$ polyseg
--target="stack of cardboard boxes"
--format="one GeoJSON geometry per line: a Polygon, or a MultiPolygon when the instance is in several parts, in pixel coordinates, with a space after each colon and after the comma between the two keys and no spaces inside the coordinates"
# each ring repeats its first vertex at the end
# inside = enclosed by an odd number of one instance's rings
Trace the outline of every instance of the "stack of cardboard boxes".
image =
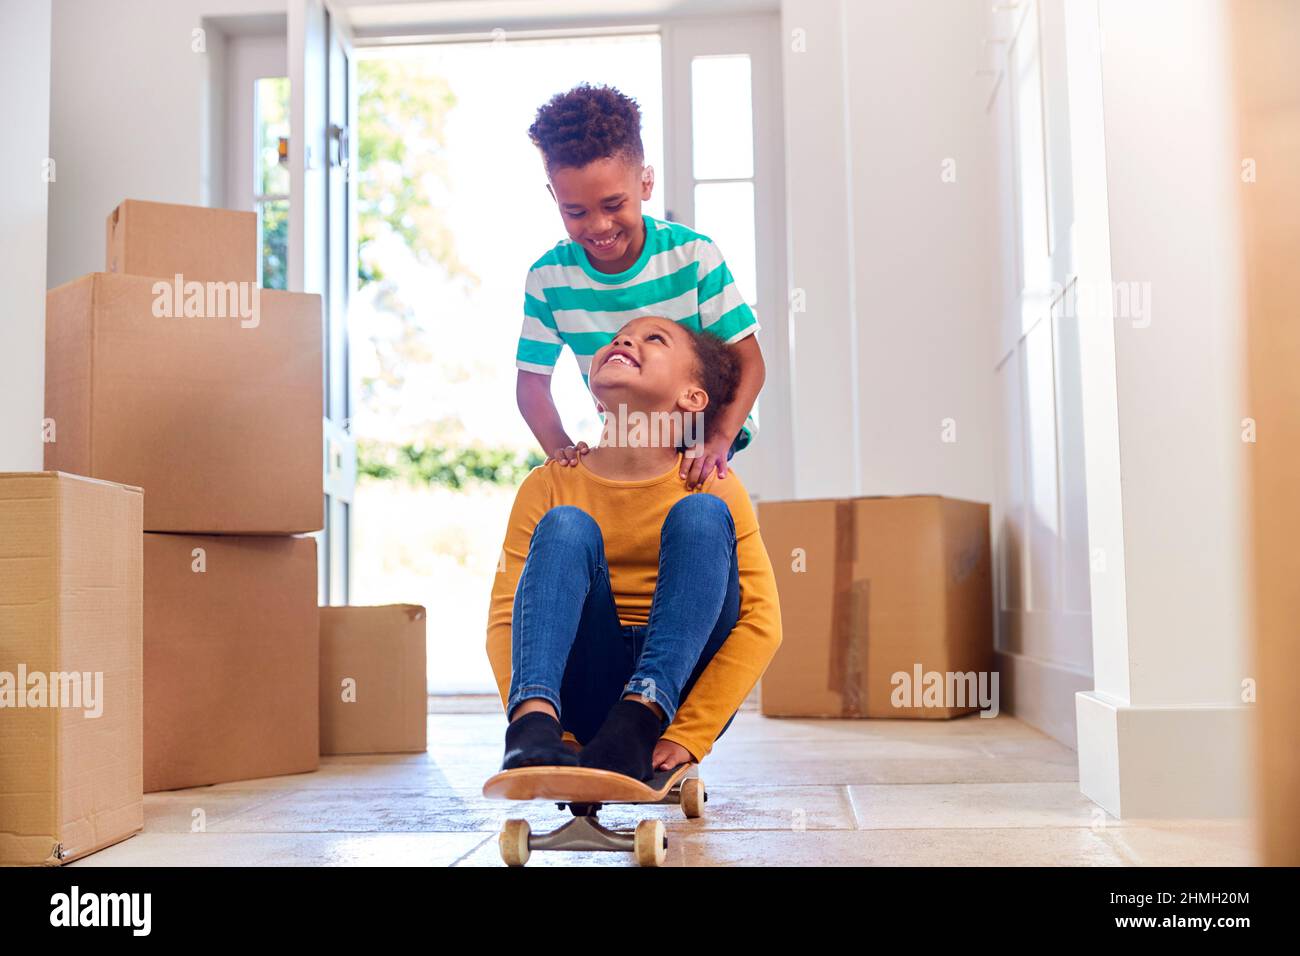
{"type": "Polygon", "coordinates": [[[46,321],[46,472],[0,476],[0,864],[58,864],[86,855],[143,829],[143,793],[315,770],[321,753],[422,752],[426,747],[425,612],[421,606],[318,609],[316,541],[308,535],[322,527],[322,314],[320,296],[259,289],[255,214],[127,200],[107,220],[107,268],[48,292],[46,321]]]}
{"type": "Polygon", "coordinates": [[[107,220],[107,271],[83,277],[48,293],[46,407],[57,431],[46,447],[46,468],[143,488],[143,787],[146,792],[313,770],[319,766],[317,561],[315,539],[302,536],[322,528],[322,316],[320,296],[259,289],[255,214],[127,200],[107,220]]]}

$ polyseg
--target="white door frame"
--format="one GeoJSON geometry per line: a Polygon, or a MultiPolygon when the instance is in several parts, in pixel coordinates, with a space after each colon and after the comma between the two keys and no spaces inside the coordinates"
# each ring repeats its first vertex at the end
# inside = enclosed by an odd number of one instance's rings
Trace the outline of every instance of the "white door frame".
{"type": "Polygon", "coordinates": [[[354,42],[345,11],[328,0],[290,0],[288,16],[288,60],[290,83],[290,147],[289,290],[322,295],[323,396],[323,531],[318,535],[319,597],[322,604],[347,604],[350,566],[351,504],[356,475],[355,445],[349,434],[355,392],[349,359],[347,311],[356,288],[356,250],[347,248],[356,238],[355,178],[349,175],[342,150],[356,124],[354,42]]]}

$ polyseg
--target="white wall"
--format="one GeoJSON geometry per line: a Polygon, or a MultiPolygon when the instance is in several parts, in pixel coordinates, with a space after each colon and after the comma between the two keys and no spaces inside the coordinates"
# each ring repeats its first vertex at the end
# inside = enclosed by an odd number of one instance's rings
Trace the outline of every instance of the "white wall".
{"type": "Polygon", "coordinates": [[[104,267],[105,218],[124,197],[203,205],[221,205],[224,191],[221,79],[225,37],[215,18],[238,18],[286,12],[285,0],[54,0],[50,141],[59,172],[59,188],[51,193],[48,274],[50,288],[104,267]],[[194,52],[193,30],[206,29],[206,52],[194,52]]]}
{"type": "Polygon", "coordinates": [[[852,247],[862,489],[865,494],[937,493],[988,502],[993,498],[994,384],[991,368],[997,314],[994,298],[997,256],[993,127],[985,108],[988,86],[975,75],[981,63],[979,42],[987,4],[976,0],[917,3],[913,0],[876,0],[845,3],[845,38],[852,174],[849,188],[853,226],[852,247]],[[944,420],[951,418],[956,441],[943,442],[944,420]],[[956,181],[944,181],[945,168],[956,181]]]}
{"type": "Polygon", "coordinates": [[[0,152],[0,287],[3,291],[4,316],[0,321],[0,471],[40,471],[44,460],[41,433],[44,402],[44,327],[47,207],[49,192],[62,184],[63,168],[55,166],[56,182],[47,184],[43,165],[49,156],[51,9],[49,0],[0,4],[0,90],[4,90],[4,145],[0,152]]]}
{"type": "Polygon", "coordinates": [[[1010,710],[1061,739],[1076,738],[1081,790],[1119,818],[1235,815],[1246,809],[1247,715],[1240,698],[1244,664],[1242,441],[1239,240],[1235,203],[1239,157],[1234,143],[1223,0],[1029,0],[1011,11],[1017,22],[993,31],[1013,39],[1003,52],[1007,79],[994,98],[1010,197],[1001,214],[1014,228],[1003,240],[1007,298],[1003,346],[1015,357],[1002,365],[1007,442],[999,485],[1000,667],[1009,674],[1010,710]],[[1127,308],[1115,289],[1138,290],[1140,309],[1127,308]],[[1072,283],[1092,296],[1055,300],[1072,283]]]}
{"type": "Polygon", "coordinates": [[[1148,328],[1119,318],[1116,325],[1117,385],[1122,404],[1120,439],[1132,670],[1127,683],[1104,669],[1098,671],[1099,689],[1129,696],[1134,702],[1191,705],[1237,703],[1244,674],[1243,502],[1241,419],[1247,415],[1242,379],[1244,313],[1238,263],[1241,235],[1235,196],[1239,180],[1223,0],[1146,0],[1138,4],[1106,1],[1101,8],[1105,44],[1103,68],[1106,141],[1124,146],[1107,150],[1113,276],[1117,281],[1138,280],[1152,284],[1152,317],[1148,328]],[[1195,668],[1152,666],[1183,656],[1199,662],[1195,668]]]}
{"type": "Polygon", "coordinates": [[[920,4],[897,0],[857,3],[840,0],[787,0],[781,5],[784,37],[787,188],[792,286],[806,296],[807,312],[792,314],[792,374],[796,497],[929,492],[990,502],[993,494],[994,383],[990,368],[995,340],[996,220],[992,128],[984,109],[988,86],[977,79],[985,5],[977,0],[920,4]],[[956,182],[943,182],[941,174],[946,159],[955,161],[956,182]],[[956,442],[943,441],[944,418],[954,420],[956,442]]]}
{"type": "Polygon", "coordinates": [[[789,382],[794,498],[840,496],[860,493],[859,416],[852,275],[851,163],[844,72],[843,10],[839,0],[783,0],[781,15],[784,98],[787,247],[787,270],[792,306],[789,316],[789,382]]]}

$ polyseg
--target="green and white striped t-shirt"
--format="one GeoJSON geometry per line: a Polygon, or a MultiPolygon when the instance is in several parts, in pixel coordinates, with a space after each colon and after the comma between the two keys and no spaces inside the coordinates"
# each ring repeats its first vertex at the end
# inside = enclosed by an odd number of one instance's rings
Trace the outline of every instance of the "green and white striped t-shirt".
{"type": "MultiPolygon", "coordinates": [[[[710,239],[681,224],[643,215],[647,237],[641,254],[633,265],[621,273],[602,273],[593,267],[581,245],[565,238],[532,265],[526,280],[523,324],[515,362],[521,370],[550,375],[565,344],[573,351],[585,383],[589,376],[592,357],[627,321],[640,316],[663,316],[696,330],[706,329],[732,345],[760,328],[753,312],[740,293],[719,250],[710,239]]],[[[734,448],[743,448],[758,432],[754,414],[749,415],[734,448]]]]}

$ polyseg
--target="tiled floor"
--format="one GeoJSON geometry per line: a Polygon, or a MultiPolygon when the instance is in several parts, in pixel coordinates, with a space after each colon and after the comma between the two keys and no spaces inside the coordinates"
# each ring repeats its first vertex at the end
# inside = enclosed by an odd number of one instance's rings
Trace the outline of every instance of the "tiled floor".
{"type": "MultiPolygon", "coordinates": [[[[1120,821],[1108,816],[1078,791],[1075,753],[1010,716],[934,721],[770,719],[751,709],[742,712],[700,767],[710,796],[704,818],[687,821],[677,806],[611,807],[601,813],[602,824],[626,828],[643,816],[662,817],[669,835],[667,865],[1248,865],[1255,862],[1252,829],[1246,821],[1120,821]]],[[[480,784],[499,768],[504,722],[497,697],[432,699],[426,755],[324,757],[319,772],[145,795],[145,832],[71,865],[501,865],[495,835],[506,817],[526,817],[536,833],[571,819],[551,803],[507,803],[483,799],[480,784]]],[[[614,853],[537,852],[528,865],[633,865],[630,855],[614,853]]]]}

